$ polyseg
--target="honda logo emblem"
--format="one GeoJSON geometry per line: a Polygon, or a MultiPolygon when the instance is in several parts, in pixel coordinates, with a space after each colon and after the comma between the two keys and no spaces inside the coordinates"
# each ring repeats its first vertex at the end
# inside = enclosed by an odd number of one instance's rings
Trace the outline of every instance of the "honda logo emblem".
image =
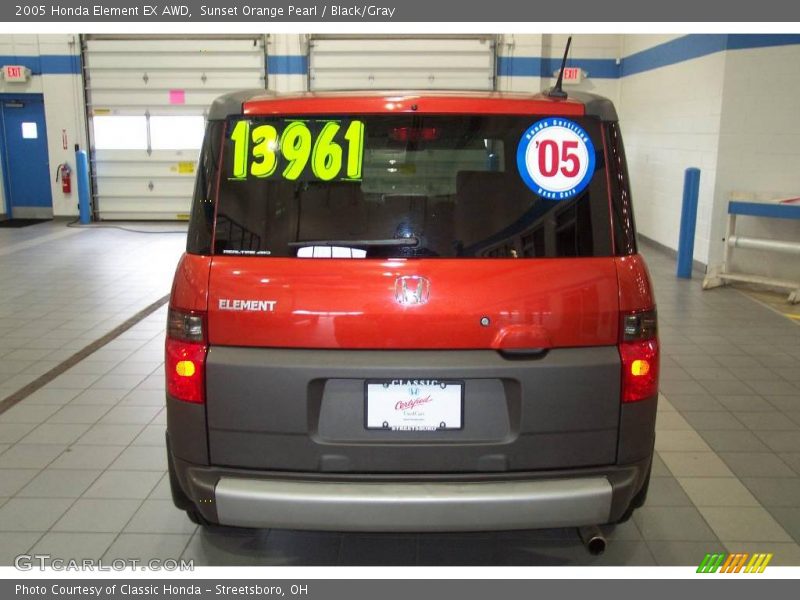
{"type": "Polygon", "coordinates": [[[403,276],[397,278],[395,284],[395,298],[398,303],[402,305],[415,305],[424,304],[429,300],[430,292],[430,282],[427,278],[419,276],[403,276]]]}

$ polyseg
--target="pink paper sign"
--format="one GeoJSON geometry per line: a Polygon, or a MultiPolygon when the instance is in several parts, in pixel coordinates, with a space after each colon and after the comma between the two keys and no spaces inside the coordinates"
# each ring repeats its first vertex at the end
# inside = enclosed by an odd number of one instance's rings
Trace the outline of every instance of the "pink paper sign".
{"type": "Polygon", "coordinates": [[[179,103],[180,105],[185,104],[185,90],[169,90],[169,103],[174,105],[179,103]]]}

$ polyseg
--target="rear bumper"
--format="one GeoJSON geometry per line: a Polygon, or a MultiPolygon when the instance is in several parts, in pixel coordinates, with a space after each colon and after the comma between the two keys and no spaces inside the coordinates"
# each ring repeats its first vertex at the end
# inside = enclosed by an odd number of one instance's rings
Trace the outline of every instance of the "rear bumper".
{"type": "Polygon", "coordinates": [[[196,510],[210,523],[241,527],[343,531],[403,532],[506,530],[597,525],[618,521],[645,480],[650,459],[624,466],[613,466],[548,473],[530,473],[383,476],[365,475],[315,475],[299,473],[266,472],[195,465],[170,456],[177,483],[196,510]]]}
{"type": "Polygon", "coordinates": [[[170,458],[178,488],[176,506],[197,510],[208,522],[235,526],[347,531],[460,531],[522,529],[605,524],[620,519],[645,480],[652,456],[657,399],[619,404],[619,354],[616,347],[558,349],[536,359],[509,359],[491,351],[388,351],[376,352],[218,348],[209,353],[206,405],[167,400],[170,458]],[[365,429],[364,379],[407,378],[465,380],[463,431],[398,433],[365,429]]]}
{"type": "MultiPolygon", "coordinates": [[[[545,353],[510,358],[492,350],[401,351],[305,350],[211,346],[207,361],[207,401],[204,407],[209,464],[228,465],[256,471],[367,473],[467,473],[553,470],[629,461],[617,457],[621,418],[620,393],[620,356],[617,346],[553,349],[545,353]],[[463,381],[462,430],[401,432],[366,429],[366,380],[421,379],[463,381]]],[[[185,428],[168,412],[168,427],[176,434],[185,428]]],[[[176,455],[190,460],[176,437],[176,455]]]]}
{"type": "Polygon", "coordinates": [[[534,524],[538,527],[589,525],[608,521],[611,507],[612,487],[607,478],[593,478],[508,482],[458,483],[336,483],[246,479],[222,477],[215,488],[215,499],[219,524],[236,526],[348,531],[447,531],[525,529],[534,524]]]}

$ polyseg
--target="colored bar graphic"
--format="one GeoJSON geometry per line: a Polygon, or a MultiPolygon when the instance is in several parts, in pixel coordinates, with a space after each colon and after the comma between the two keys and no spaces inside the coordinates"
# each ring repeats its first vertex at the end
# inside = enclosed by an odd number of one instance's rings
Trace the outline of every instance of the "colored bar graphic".
{"type": "Polygon", "coordinates": [[[707,553],[696,570],[697,573],[715,573],[717,572],[726,574],[737,573],[763,573],[773,557],[773,553],[758,553],[750,555],[749,553],[734,553],[730,554],[720,553],[707,553]]]}
{"type": "Polygon", "coordinates": [[[773,553],[768,553],[765,558],[764,561],[758,571],[758,573],[763,573],[769,563],[773,557],[773,553]]]}
{"type": "Polygon", "coordinates": [[[714,573],[718,570],[726,556],[726,554],[721,553],[717,555],[716,556],[716,561],[712,563],[711,568],[708,572],[714,573]]]}
{"type": "Polygon", "coordinates": [[[735,563],[735,568],[733,572],[739,573],[743,567],[745,563],[749,557],[749,554],[745,553],[739,555],[739,559],[735,563]]]}
{"type": "Polygon", "coordinates": [[[747,567],[744,572],[747,573],[763,573],[766,567],[772,559],[773,555],[772,553],[764,554],[763,552],[758,554],[754,554],[747,567]]]}
{"type": "Polygon", "coordinates": [[[707,553],[701,562],[696,571],[698,573],[705,573],[706,571],[707,566],[711,559],[711,554],[707,553]]]}
{"type": "Polygon", "coordinates": [[[711,554],[707,553],[701,562],[696,572],[699,573],[715,573],[727,556],[723,553],[716,554],[718,553],[711,554]]]}
{"type": "Polygon", "coordinates": [[[729,555],[728,555],[727,559],[722,566],[721,571],[723,573],[729,572],[730,569],[732,564],[737,556],[736,554],[731,554],[729,555]]]}
{"type": "Polygon", "coordinates": [[[764,559],[764,554],[754,554],[750,561],[745,569],[745,573],[756,572],[761,563],[764,559]]]}

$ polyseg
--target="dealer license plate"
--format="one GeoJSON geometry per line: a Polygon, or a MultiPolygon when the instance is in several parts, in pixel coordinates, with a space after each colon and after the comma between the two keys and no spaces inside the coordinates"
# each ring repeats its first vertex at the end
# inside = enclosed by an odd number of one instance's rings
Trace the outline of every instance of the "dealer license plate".
{"type": "Polygon", "coordinates": [[[396,379],[394,380],[368,380],[365,385],[365,421],[367,429],[377,429],[403,431],[425,431],[458,430],[463,428],[463,397],[464,385],[463,381],[396,379]]]}

